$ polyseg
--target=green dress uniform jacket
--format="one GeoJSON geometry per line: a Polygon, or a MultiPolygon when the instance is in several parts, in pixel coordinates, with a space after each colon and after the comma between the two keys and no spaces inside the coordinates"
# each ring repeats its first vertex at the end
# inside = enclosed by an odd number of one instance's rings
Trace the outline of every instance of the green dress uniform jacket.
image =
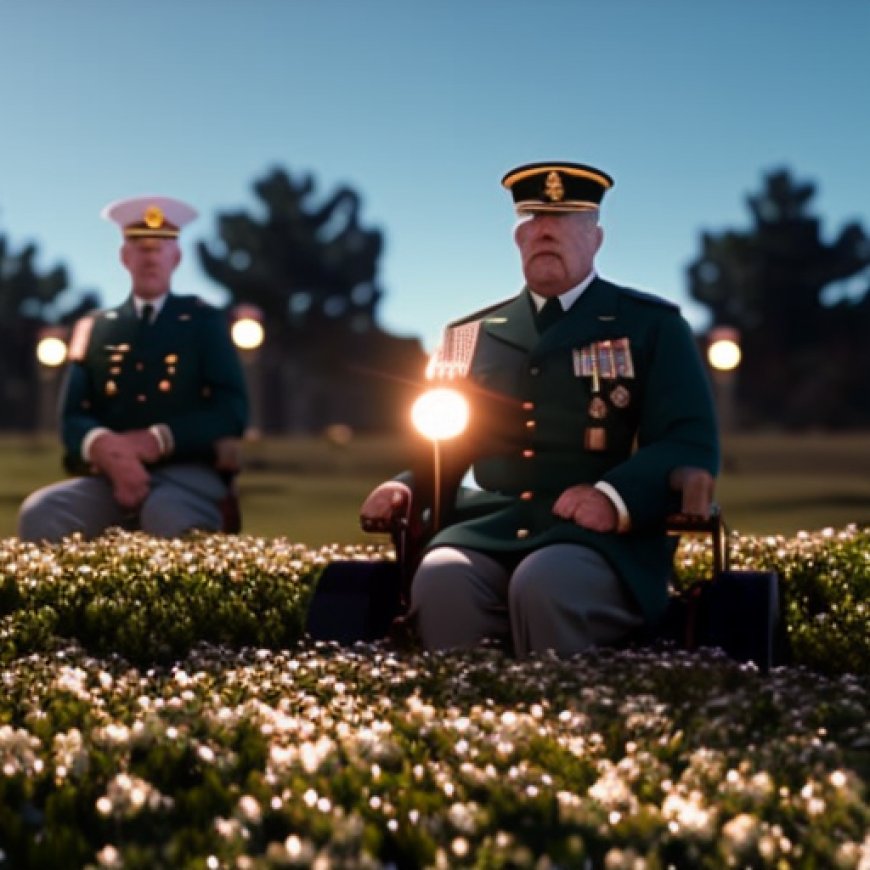
{"type": "Polygon", "coordinates": [[[172,434],[175,446],[169,461],[214,463],[214,442],[225,437],[240,437],[247,423],[248,407],[244,376],[236,350],[231,341],[223,313],[195,297],[169,294],[153,323],[147,324],[137,317],[132,297],[117,307],[94,314],[78,324],[71,345],[71,361],[61,401],[62,437],[66,452],[65,465],[73,472],[87,471],[81,456],[82,439],[96,426],[120,432],[166,423],[172,434]]]}
{"type": "Polygon", "coordinates": [[[475,460],[473,473],[483,492],[474,494],[465,520],[461,503],[456,510],[456,522],[439,531],[429,548],[444,545],[465,547],[493,554],[522,554],[556,542],[586,545],[601,553],[625,582],[649,623],[655,623],[665,609],[675,543],[665,533],[665,516],[677,507],[668,474],[678,466],[698,466],[716,475],[719,465],[718,429],[708,380],[690,329],[676,306],[662,299],[596,278],[556,324],[539,334],[528,289],[508,301],[451,325],[447,331],[479,322],[467,377],[479,388],[510,400],[516,412],[506,438],[507,450],[475,460]],[[600,481],[608,483],[622,496],[632,525],[627,533],[595,533],[553,515],[553,503],[567,487],[600,481]],[[591,450],[586,429],[605,431],[591,450]],[[597,352],[598,378],[583,374],[597,352]],[[622,355],[614,359],[613,347],[622,355]]]}

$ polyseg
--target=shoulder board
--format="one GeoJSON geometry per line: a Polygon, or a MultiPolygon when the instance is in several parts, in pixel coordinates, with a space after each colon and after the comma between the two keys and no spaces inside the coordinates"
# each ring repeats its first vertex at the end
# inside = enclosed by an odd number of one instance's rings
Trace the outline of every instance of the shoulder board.
{"type": "Polygon", "coordinates": [[[667,308],[672,310],[679,311],[679,305],[669,300],[655,294],[630,288],[620,287],[620,292],[631,300],[645,304],[656,305],[667,308]]]}
{"type": "Polygon", "coordinates": [[[517,296],[512,296],[492,304],[471,314],[451,322],[447,325],[447,329],[458,326],[462,326],[472,322],[481,320],[494,311],[513,301],[517,296]]]}
{"type": "Polygon", "coordinates": [[[73,327],[70,338],[68,348],[68,358],[70,361],[77,362],[83,361],[87,353],[91,334],[94,324],[96,315],[86,315],[78,320],[73,327]]]}
{"type": "Polygon", "coordinates": [[[427,380],[450,380],[454,378],[467,376],[477,344],[481,325],[486,316],[504,306],[510,299],[506,299],[479,310],[467,316],[449,323],[444,329],[441,342],[430,358],[426,370],[427,380]]]}
{"type": "Polygon", "coordinates": [[[176,303],[187,310],[211,309],[214,307],[200,297],[196,295],[172,295],[176,303]]]}
{"type": "Polygon", "coordinates": [[[226,313],[197,296],[192,295],[188,296],[173,296],[172,316],[180,321],[210,322],[218,316],[223,318],[226,313]]]}

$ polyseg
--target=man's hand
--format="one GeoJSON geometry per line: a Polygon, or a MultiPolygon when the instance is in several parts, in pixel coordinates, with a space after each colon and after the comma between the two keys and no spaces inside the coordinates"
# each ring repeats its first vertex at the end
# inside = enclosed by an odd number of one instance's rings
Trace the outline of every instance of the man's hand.
{"type": "Polygon", "coordinates": [[[374,489],[365,500],[360,511],[360,518],[364,529],[371,531],[388,531],[393,520],[396,516],[407,512],[411,498],[411,490],[406,484],[396,481],[387,481],[374,489]]]}
{"type": "Polygon", "coordinates": [[[106,432],[98,437],[90,447],[90,461],[98,471],[108,477],[112,485],[114,498],[121,507],[132,510],[139,507],[147,496],[150,488],[150,477],[143,463],[136,455],[128,439],[114,432],[106,432]]]}
{"type": "Polygon", "coordinates": [[[150,490],[150,475],[142,462],[133,456],[129,456],[115,461],[106,473],[112,483],[114,498],[121,507],[132,510],[139,508],[147,497],[150,490]]]}
{"type": "Polygon", "coordinates": [[[605,494],[589,485],[576,485],[565,490],[556,501],[553,508],[554,514],[590,530],[604,533],[616,531],[618,526],[618,514],[615,506],[605,494]]]}
{"type": "Polygon", "coordinates": [[[149,464],[156,462],[162,457],[161,445],[154,433],[148,429],[137,429],[118,433],[118,437],[124,440],[131,450],[134,456],[144,463],[149,464]]]}

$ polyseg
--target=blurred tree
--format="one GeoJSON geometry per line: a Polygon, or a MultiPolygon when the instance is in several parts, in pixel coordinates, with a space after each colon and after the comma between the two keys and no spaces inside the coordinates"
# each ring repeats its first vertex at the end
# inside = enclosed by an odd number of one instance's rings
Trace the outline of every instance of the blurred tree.
{"type": "Polygon", "coordinates": [[[252,185],[264,208],[261,219],[240,211],[218,215],[218,241],[197,245],[205,272],[229,291],[233,304],[251,304],[263,310],[266,339],[262,352],[262,387],[269,399],[263,402],[263,427],[272,431],[316,431],[336,422],[366,429],[394,429],[399,408],[408,394],[400,379],[421,373],[426,362],[419,341],[391,336],[376,324],[376,310],[383,294],[377,283],[378,261],[384,247],[381,232],[360,226],[360,196],[348,187],[340,187],[324,202],[318,203],[311,174],[296,179],[277,168],[252,185]]]}
{"type": "Polygon", "coordinates": [[[870,364],[870,240],[858,222],[845,226],[831,244],[821,239],[819,220],[808,212],[816,185],[796,181],[785,168],[766,174],[763,191],[747,198],[753,221],[751,230],[701,234],[701,254],[688,268],[690,295],[711,310],[713,326],[732,326],[740,330],[743,358],[737,377],[737,408],[743,426],[782,425],[793,428],[870,426],[870,388],[867,377],[870,364]]]}
{"type": "Polygon", "coordinates": [[[69,324],[79,315],[96,306],[98,301],[94,295],[81,296],[72,309],[63,308],[60,297],[68,287],[67,271],[62,265],[41,273],[35,264],[38,256],[37,246],[30,242],[18,251],[13,251],[5,235],[0,235],[0,378],[0,402],[4,408],[1,426],[6,429],[31,429],[36,421],[37,362],[35,350],[40,330],[45,326],[53,324],[69,324]]]}

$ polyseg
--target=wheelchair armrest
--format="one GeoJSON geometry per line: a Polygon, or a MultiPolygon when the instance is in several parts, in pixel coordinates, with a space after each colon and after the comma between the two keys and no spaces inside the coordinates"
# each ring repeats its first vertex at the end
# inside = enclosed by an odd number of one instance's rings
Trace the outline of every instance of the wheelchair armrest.
{"type": "Polygon", "coordinates": [[[222,531],[229,534],[238,534],[241,530],[242,521],[238,495],[237,476],[241,470],[241,439],[228,437],[217,440],[213,446],[215,458],[214,467],[229,489],[220,504],[222,531]]]}
{"type": "Polygon", "coordinates": [[[216,440],[213,446],[215,458],[215,469],[223,475],[234,476],[241,470],[241,440],[237,438],[227,437],[216,440]]]}
{"type": "Polygon", "coordinates": [[[715,511],[715,506],[713,502],[715,483],[714,476],[704,469],[684,465],[673,470],[669,479],[670,488],[682,494],[680,512],[674,516],[679,517],[692,518],[699,521],[706,521],[715,511]]]}
{"type": "Polygon", "coordinates": [[[410,599],[410,590],[412,579],[427,539],[423,532],[423,526],[419,518],[413,513],[414,505],[414,494],[405,511],[395,513],[391,518],[384,520],[361,517],[360,521],[361,529],[367,533],[389,535],[395,551],[395,555],[400,574],[400,584],[401,610],[407,609],[410,599]]]}
{"type": "Polygon", "coordinates": [[[729,567],[729,557],[727,545],[727,530],[719,506],[714,502],[715,481],[714,476],[704,469],[687,466],[675,468],[668,479],[672,489],[681,493],[681,510],[666,517],[666,527],[668,534],[677,536],[685,534],[710,535],[712,539],[714,575],[718,576],[729,567]]]}

